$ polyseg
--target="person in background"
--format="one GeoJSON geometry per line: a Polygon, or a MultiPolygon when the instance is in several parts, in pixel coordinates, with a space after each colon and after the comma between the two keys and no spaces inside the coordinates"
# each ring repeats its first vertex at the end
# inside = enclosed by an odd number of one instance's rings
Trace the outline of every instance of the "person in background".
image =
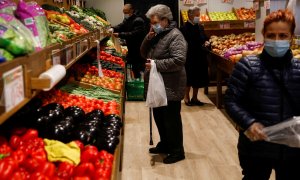
{"type": "Polygon", "coordinates": [[[205,104],[199,101],[197,97],[199,88],[205,87],[209,84],[208,69],[207,52],[204,47],[209,45],[208,38],[204,32],[204,27],[199,23],[200,19],[200,7],[194,6],[188,9],[188,20],[181,29],[182,32],[188,44],[187,58],[185,66],[187,75],[187,84],[184,101],[187,106],[197,105],[201,106],[205,104]],[[192,97],[190,99],[190,94],[191,86],[193,90],[192,97]]]}
{"type": "Polygon", "coordinates": [[[143,40],[146,34],[145,23],[143,19],[135,14],[135,10],[133,6],[130,4],[125,4],[123,9],[124,17],[124,18],[123,22],[116,26],[112,27],[112,29],[110,29],[110,32],[113,32],[113,35],[120,38],[125,40],[128,49],[128,53],[126,57],[127,62],[132,65],[132,68],[135,78],[140,78],[140,73],[144,71],[144,69],[145,59],[142,58],[140,54],[140,47],[143,40]]]}
{"type": "Polygon", "coordinates": [[[300,149],[263,141],[267,138],[263,130],[264,127],[275,125],[292,117],[300,114],[300,61],[294,58],[290,48],[294,33],[295,27],[295,19],[291,12],[284,10],[279,10],[272,13],[266,17],[262,31],[264,38],[264,48],[262,53],[257,56],[249,56],[242,59],[237,64],[234,69],[228,84],[228,88],[225,97],[225,107],[227,112],[240,128],[238,144],[238,153],[243,175],[245,180],[265,180],[269,179],[272,169],[276,171],[276,179],[281,180],[293,180],[300,179],[299,169],[300,155],[300,149]]]}
{"type": "Polygon", "coordinates": [[[155,148],[149,148],[149,153],[164,153],[169,155],[162,161],[166,164],[170,164],[185,159],[183,143],[183,136],[181,114],[181,101],[184,96],[186,81],[186,75],[184,65],[186,60],[187,44],[181,32],[176,27],[176,22],[172,21],[173,19],[172,12],[168,6],[159,4],[150,8],[146,15],[150,19],[151,25],[150,31],[143,41],[141,48],[141,53],[143,57],[147,59],[145,75],[145,89],[147,95],[147,91],[149,79],[149,72],[151,68],[151,64],[150,62],[152,59],[156,63],[157,71],[161,73],[164,83],[167,96],[168,105],[164,107],[153,108],[154,117],[160,137],[160,141],[155,148]]]}

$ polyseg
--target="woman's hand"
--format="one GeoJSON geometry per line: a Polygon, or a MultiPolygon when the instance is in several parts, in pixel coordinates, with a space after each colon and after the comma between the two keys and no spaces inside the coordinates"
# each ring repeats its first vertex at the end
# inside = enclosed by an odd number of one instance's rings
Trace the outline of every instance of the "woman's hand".
{"type": "Polygon", "coordinates": [[[267,137],[263,131],[261,130],[265,127],[261,124],[262,123],[257,122],[253,123],[245,132],[245,135],[252,141],[258,141],[265,140],[267,137]]]}
{"type": "Polygon", "coordinates": [[[147,59],[146,64],[145,62],[145,66],[146,70],[149,70],[150,72],[151,66],[151,60],[153,59],[147,59]]]}

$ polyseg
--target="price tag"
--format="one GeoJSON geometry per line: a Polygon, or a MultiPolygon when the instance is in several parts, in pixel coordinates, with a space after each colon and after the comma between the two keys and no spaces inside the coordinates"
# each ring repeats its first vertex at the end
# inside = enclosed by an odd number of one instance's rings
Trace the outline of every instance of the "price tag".
{"type": "Polygon", "coordinates": [[[76,6],[80,6],[80,0],[76,0],[76,6]]]}
{"type": "Polygon", "coordinates": [[[253,2],[253,9],[256,11],[260,10],[259,9],[259,2],[253,2]]]}
{"type": "Polygon", "coordinates": [[[97,39],[95,42],[97,42],[97,57],[98,69],[98,73],[99,77],[103,77],[104,76],[102,70],[102,68],[100,60],[100,43],[97,39]]]}
{"type": "Polygon", "coordinates": [[[194,3],[193,0],[185,0],[184,3],[186,5],[190,5],[194,3]]]}
{"type": "Polygon", "coordinates": [[[264,8],[268,10],[269,8],[270,10],[270,0],[266,0],[265,2],[264,0],[264,8]]]}
{"type": "Polygon", "coordinates": [[[197,4],[206,4],[208,2],[205,0],[197,0],[197,4]]]}
{"type": "Polygon", "coordinates": [[[81,47],[80,42],[77,42],[76,45],[76,54],[78,57],[81,53],[81,47]]]}
{"type": "Polygon", "coordinates": [[[225,23],[227,22],[223,23],[220,23],[220,29],[230,29],[230,23],[229,22],[225,23]]]}
{"type": "Polygon", "coordinates": [[[66,50],[66,63],[68,64],[72,61],[73,57],[73,49],[69,48],[66,50]]]}
{"type": "Polygon", "coordinates": [[[233,0],[222,0],[223,3],[232,3],[233,0]]]}
{"type": "Polygon", "coordinates": [[[52,63],[53,65],[60,64],[61,64],[61,60],[59,50],[53,50],[52,53],[51,57],[52,59],[52,63]]]}
{"type": "Polygon", "coordinates": [[[24,100],[24,83],[23,70],[22,66],[19,66],[3,74],[4,88],[3,93],[4,91],[5,110],[6,112],[9,111],[19,104],[21,102],[24,100]]]}
{"type": "Polygon", "coordinates": [[[251,22],[245,21],[244,24],[244,28],[255,28],[255,22],[251,22]]]}

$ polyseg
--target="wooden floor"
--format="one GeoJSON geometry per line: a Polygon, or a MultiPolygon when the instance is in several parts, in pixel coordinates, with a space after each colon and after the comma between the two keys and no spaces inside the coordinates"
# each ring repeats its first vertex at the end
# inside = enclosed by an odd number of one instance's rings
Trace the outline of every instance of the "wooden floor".
{"type": "MultiPolygon", "coordinates": [[[[184,136],[184,145],[186,153],[186,160],[170,165],[166,165],[162,163],[162,157],[159,155],[151,155],[148,153],[149,145],[149,111],[144,102],[126,102],[126,119],[123,161],[123,169],[121,174],[122,180],[201,180],[241,180],[242,176],[237,155],[237,151],[236,147],[238,134],[232,125],[223,113],[215,107],[207,97],[201,92],[199,95],[200,100],[209,104],[202,107],[188,107],[182,104],[182,116],[184,136]]],[[[154,145],[159,141],[158,134],[155,124],[153,124],[154,145]]]]}

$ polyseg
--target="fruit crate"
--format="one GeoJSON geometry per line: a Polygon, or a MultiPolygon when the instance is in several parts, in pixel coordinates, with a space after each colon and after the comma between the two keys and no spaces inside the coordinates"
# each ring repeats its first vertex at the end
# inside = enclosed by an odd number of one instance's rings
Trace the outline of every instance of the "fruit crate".
{"type": "Polygon", "coordinates": [[[255,10],[254,13],[254,18],[248,18],[250,19],[244,18],[242,18],[238,12],[239,9],[242,11],[244,10],[245,11],[250,11],[254,8],[250,8],[248,9],[243,7],[241,8],[238,9],[232,8],[232,10],[235,14],[238,19],[239,20],[250,21],[254,21],[256,19],[255,14],[255,10]]]}
{"type": "MultiPolygon", "coordinates": [[[[217,13],[215,12],[209,12],[206,8],[206,13],[209,17],[211,21],[233,21],[238,20],[238,18],[235,13],[233,8],[231,12],[234,16],[233,18],[235,19],[226,19],[214,20],[214,19],[211,15],[211,13],[217,13]]],[[[229,13],[229,11],[227,12],[217,12],[220,13],[229,13]]]]}

